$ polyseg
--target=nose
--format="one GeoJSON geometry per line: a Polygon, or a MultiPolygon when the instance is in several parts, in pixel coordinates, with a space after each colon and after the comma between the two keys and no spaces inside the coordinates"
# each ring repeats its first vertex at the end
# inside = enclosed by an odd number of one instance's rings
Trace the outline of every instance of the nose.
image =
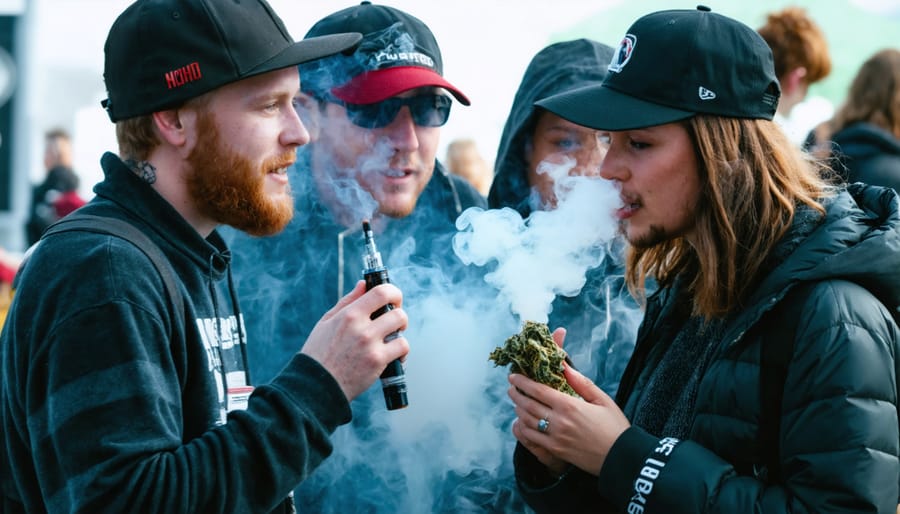
{"type": "Polygon", "coordinates": [[[602,160],[599,166],[599,176],[605,179],[610,180],[622,181],[627,178],[627,170],[622,164],[621,159],[618,154],[619,152],[612,146],[610,146],[602,160]]]}
{"type": "Polygon", "coordinates": [[[281,133],[281,144],[287,147],[294,148],[305,145],[310,142],[310,134],[302,120],[298,112],[294,109],[287,109],[286,116],[285,125],[281,133]]]}
{"type": "Polygon", "coordinates": [[[410,110],[408,106],[403,106],[399,111],[393,121],[383,129],[395,150],[403,152],[408,152],[415,151],[419,144],[414,121],[410,110]]]}

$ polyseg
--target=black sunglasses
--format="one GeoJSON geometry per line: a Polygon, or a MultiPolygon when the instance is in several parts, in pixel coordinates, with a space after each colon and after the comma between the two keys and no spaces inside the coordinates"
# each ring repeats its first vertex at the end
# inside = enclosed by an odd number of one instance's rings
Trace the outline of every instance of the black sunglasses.
{"type": "Polygon", "coordinates": [[[421,95],[405,98],[395,97],[371,104],[353,104],[344,102],[336,98],[328,98],[327,101],[343,106],[347,113],[348,119],[354,124],[362,128],[371,129],[384,127],[392,123],[403,106],[408,106],[414,123],[419,126],[432,127],[439,127],[444,125],[448,120],[452,102],[450,97],[443,95],[435,94],[433,95],[421,95]]]}

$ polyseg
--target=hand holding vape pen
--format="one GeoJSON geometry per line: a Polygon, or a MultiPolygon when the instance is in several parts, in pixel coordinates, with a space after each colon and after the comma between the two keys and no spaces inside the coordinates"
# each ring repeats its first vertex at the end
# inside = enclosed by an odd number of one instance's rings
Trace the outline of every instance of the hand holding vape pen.
{"type": "MultiPolygon", "coordinates": [[[[401,361],[397,358],[387,366],[380,376],[386,406],[388,410],[404,409],[408,404],[405,376],[401,361]]],[[[390,282],[387,271],[382,262],[381,256],[375,245],[373,233],[368,220],[363,220],[362,224],[365,241],[365,247],[363,276],[367,291],[378,285],[390,282]]],[[[393,305],[388,304],[375,311],[371,316],[371,320],[393,309],[393,305]]],[[[386,337],[385,343],[399,336],[398,331],[386,337]]]]}

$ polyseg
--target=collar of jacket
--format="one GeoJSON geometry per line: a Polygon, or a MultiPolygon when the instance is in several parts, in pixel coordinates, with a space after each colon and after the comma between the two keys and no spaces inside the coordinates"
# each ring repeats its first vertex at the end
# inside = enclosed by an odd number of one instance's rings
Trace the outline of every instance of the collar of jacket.
{"type": "MultiPolygon", "coordinates": [[[[223,278],[230,261],[230,253],[225,242],[215,230],[205,239],[177,212],[173,206],[127,167],[118,156],[108,152],[102,156],[101,163],[104,173],[104,180],[94,187],[94,192],[99,198],[115,204],[117,208],[127,213],[130,222],[147,234],[163,249],[172,248],[188,257],[201,269],[208,270],[216,281],[223,278]]],[[[103,207],[99,205],[97,214],[104,215],[103,207]]]]}

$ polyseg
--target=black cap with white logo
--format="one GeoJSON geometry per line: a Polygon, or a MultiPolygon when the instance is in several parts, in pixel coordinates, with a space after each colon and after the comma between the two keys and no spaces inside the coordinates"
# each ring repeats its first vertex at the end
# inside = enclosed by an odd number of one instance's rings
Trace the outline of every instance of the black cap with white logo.
{"type": "Polygon", "coordinates": [[[627,130],[675,122],[701,113],[728,117],[772,120],[781,91],[775,74],[771,50],[755,30],[733,19],[710,11],[708,7],[698,6],[696,10],[667,10],[644,15],[632,25],[622,40],[609,66],[609,72],[602,83],[587,86],[538,101],[537,105],[577,124],[603,130],[627,130]]]}

